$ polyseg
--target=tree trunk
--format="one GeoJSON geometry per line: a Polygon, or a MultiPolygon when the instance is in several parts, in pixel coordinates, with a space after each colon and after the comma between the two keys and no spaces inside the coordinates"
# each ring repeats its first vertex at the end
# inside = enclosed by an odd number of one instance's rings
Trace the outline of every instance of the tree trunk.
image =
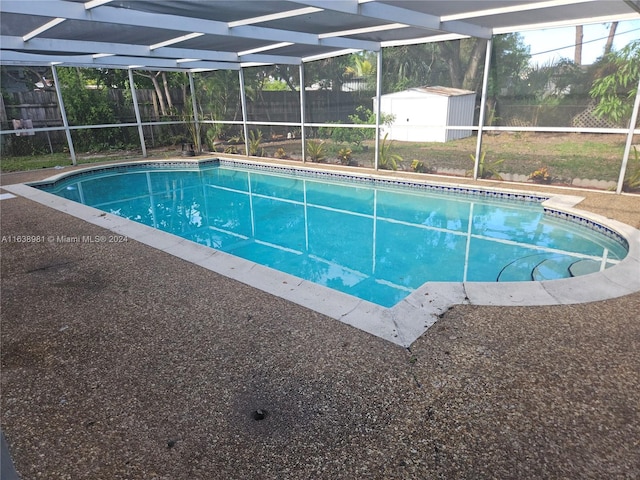
{"type": "Polygon", "coordinates": [[[167,104],[170,110],[173,111],[173,106],[171,97],[169,89],[168,83],[165,72],[162,72],[162,78],[164,90],[167,102],[167,104]]]}
{"type": "Polygon", "coordinates": [[[583,34],[583,26],[581,25],[576,26],[575,43],[574,62],[577,66],[582,64],[582,56],[583,34]]]}
{"type": "Polygon", "coordinates": [[[157,77],[152,75],[150,78],[151,78],[153,85],[158,97],[158,100],[162,116],[166,116],[167,114],[166,106],[163,95],[162,90],[157,79],[157,77]]]}
{"type": "Polygon", "coordinates": [[[477,84],[478,72],[480,65],[483,52],[486,50],[486,41],[482,41],[478,39],[475,43],[462,81],[462,88],[475,91],[478,86],[477,84]]]}
{"type": "Polygon", "coordinates": [[[441,55],[445,60],[448,67],[452,88],[462,88],[463,76],[460,66],[460,41],[449,41],[447,42],[441,42],[440,49],[441,55]]]}
{"type": "Polygon", "coordinates": [[[158,74],[155,75],[150,72],[146,74],[136,71],[135,74],[148,78],[152,81],[153,86],[157,96],[158,103],[160,107],[161,115],[166,116],[167,114],[166,106],[163,93],[158,81],[157,76],[158,74]]]}
{"type": "Polygon", "coordinates": [[[614,39],[616,31],[618,24],[618,22],[612,22],[610,26],[609,33],[604,49],[604,55],[606,55],[610,53],[612,49],[614,39]]]}
{"type": "Polygon", "coordinates": [[[157,92],[151,92],[152,94],[152,102],[154,113],[154,120],[159,120],[160,116],[160,114],[158,108],[159,103],[158,100],[157,96],[157,92]]]}

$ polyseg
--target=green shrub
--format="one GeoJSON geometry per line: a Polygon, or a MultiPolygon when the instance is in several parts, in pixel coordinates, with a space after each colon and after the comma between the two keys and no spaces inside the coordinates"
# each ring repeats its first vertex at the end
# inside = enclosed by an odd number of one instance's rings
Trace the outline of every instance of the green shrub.
{"type": "Polygon", "coordinates": [[[412,171],[416,172],[417,173],[427,173],[427,168],[424,163],[425,162],[415,159],[412,162],[410,167],[412,171]]]}
{"type": "Polygon", "coordinates": [[[633,191],[640,190],[640,155],[636,147],[634,145],[634,156],[635,160],[632,165],[630,161],[623,183],[623,190],[628,191],[633,191]]]}
{"type": "Polygon", "coordinates": [[[388,134],[387,132],[380,144],[379,149],[379,159],[378,164],[379,168],[389,170],[397,170],[399,165],[402,161],[402,157],[400,155],[392,153],[391,149],[393,141],[387,142],[388,134]]]}
{"type": "Polygon", "coordinates": [[[324,142],[315,140],[311,140],[307,142],[307,154],[309,159],[313,162],[320,162],[324,161],[326,157],[325,152],[325,147],[324,142]]]}
{"type": "Polygon", "coordinates": [[[352,157],[352,150],[348,148],[343,148],[338,151],[337,157],[342,165],[348,165],[351,163],[352,157]]]}
{"type": "Polygon", "coordinates": [[[252,130],[249,135],[249,155],[254,156],[264,156],[264,152],[260,145],[262,143],[263,135],[260,130],[254,131],[252,130]]]}
{"type": "Polygon", "coordinates": [[[551,183],[552,178],[550,173],[547,167],[541,167],[530,174],[528,178],[536,183],[551,183]]]}
{"type": "MultiPolygon", "coordinates": [[[[504,159],[499,160],[492,162],[486,162],[485,158],[486,156],[486,152],[482,152],[478,164],[478,178],[485,179],[489,179],[493,178],[497,180],[504,180],[501,176],[498,171],[498,167],[504,162],[504,159]]],[[[471,154],[470,157],[475,166],[475,155],[471,154]]],[[[473,175],[473,168],[472,170],[467,171],[467,175],[473,175]]]]}
{"type": "Polygon", "coordinates": [[[274,154],[274,157],[280,159],[286,159],[289,157],[284,149],[284,148],[281,147],[277,149],[274,154]]]}

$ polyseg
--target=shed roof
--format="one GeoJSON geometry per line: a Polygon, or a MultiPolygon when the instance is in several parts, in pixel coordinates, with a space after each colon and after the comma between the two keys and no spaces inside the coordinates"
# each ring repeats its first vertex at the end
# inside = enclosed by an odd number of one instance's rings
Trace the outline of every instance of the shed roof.
{"type": "Polygon", "coordinates": [[[411,97],[413,98],[423,96],[436,96],[449,97],[469,95],[475,95],[476,92],[468,90],[456,88],[439,86],[425,86],[421,87],[417,87],[398,92],[391,93],[383,95],[383,97],[390,97],[394,96],[403,97],[411,97]]]}
{"type": "Polygon", "coordinates": [[[382,47],[469,37],[489,38],[495,34],[558,26],[597,23],[640,18],[640,0],[447,0],[425,1],[401,0],[115,0],[1,0],[0,5],[0,60],[1,64],[44,65],[56,64],[91,67],[109,67],[191,71],[239,68],[255,64],[294,64],[361,50],[377,51],[382,47]]]}

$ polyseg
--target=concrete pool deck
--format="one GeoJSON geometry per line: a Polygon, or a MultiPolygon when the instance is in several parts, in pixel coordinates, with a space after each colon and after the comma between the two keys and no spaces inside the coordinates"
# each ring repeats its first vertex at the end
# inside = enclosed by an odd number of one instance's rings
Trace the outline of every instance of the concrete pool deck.
{"type": "MultiPolygon", "coordinates": [[[[407,350],[275,295],[269,294],[132,239],[118,243],[2,243],[2,428],[22,478],[546,478],[633,478],[640,464],[640,357],[639,292],[584,304],[525,306],[458,305],[448,311],[407,350]],[[251,417],[257,408],[268,411],[263,421],[251,417]]],[[[103,236],[109,230],[19,196],[0,201],[2,236],[103,236]]],[[[567,193],[587,197],[577,208],[640,227],[640,197],[576,191],[567,193]]],[[[3,185],[43,179],[57,172],[51,170],[1,176],[3,185]]]]}

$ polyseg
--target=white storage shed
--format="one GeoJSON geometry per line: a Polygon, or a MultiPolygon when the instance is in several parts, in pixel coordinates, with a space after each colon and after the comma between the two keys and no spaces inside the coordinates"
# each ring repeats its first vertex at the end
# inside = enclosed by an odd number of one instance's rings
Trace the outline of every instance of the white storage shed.
{"type": "MultiPolygon", "coordinates": [[[[381,125],[382,135],[388,134],[388,139],[402,141],[431,142],[443,142],[467,137],[471,135],[472,130],[452,129],[447,129],[448,126],[473,126],[476,93],[472,91],[454,88],[437,86],[424,86],[381,96],[381,111],[394,117],[393,122],[389,125],[381,125]]],[[[374,98],[374,112],[376,107],[374,98]]]]}

